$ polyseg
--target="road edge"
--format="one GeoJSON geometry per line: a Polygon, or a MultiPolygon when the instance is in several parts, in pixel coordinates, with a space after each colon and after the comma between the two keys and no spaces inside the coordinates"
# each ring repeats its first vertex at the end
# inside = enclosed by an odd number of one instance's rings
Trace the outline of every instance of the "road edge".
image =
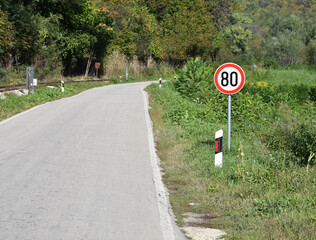
{"type": "Polygon", "coordinates": [[[164,240],[176,240],[170,213],[168,195],[162,180],[161,172],[159,166],[159,161],[158,157],[156,153],[155,143],[153,133],[153,126],[150,117],[148,109],[149,109],[148,95],[146,91],[142,90],[144,101],[144,106],[146,126],[147,126],[148,138],[149,147],[151,164],[153,172],[156,191],[156,195],[158,204],[160,219],[161,230],[162,230],[164,240]]]}

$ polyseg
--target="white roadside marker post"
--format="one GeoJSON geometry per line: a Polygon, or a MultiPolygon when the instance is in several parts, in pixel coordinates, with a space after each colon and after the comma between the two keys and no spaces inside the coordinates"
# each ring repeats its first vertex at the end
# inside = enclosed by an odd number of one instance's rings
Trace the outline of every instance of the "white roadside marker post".
{"type": "Polygon", "coordinates": [[[64,92],[64,81],[61,81],[61,92],[64,92]]]}
{"type": "Polygon", "coordinates": [[[222,167],[222,163],[223,153],[222,154],[223,148],[223,130],[220,130],[215,133],[215,166],[218,167],[222,167]]]}
{"type": "Polygon", "coordinates": [[[160,78],[159,81],[159,88],[161,88],[162,78],[160,78]]]}

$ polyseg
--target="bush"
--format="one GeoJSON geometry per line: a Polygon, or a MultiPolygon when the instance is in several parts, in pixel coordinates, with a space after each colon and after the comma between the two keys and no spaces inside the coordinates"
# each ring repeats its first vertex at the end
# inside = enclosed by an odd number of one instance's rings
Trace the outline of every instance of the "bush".
{"type": "MultiPolygon", "coordinates": [[[[302,165],[306,164],[309,156],[311,152],[316,152],[316,134],[315,129],[309,121],[313,117],[311,109],[308,107],[307,100],[315,98],[315,87],[301,84],[272,84],[263,80],[270,74],[260,74],[260,80],[258,73],[254,81],[249,81],[245,86],[241,92],[232,96],[232,119],[238,126],[239,131],[248,134],[249,131],[262,140],[278,159],[282,160],[285,153],[288,158],[286,162],[293,160],[302,165]]],[[[169,104],[173,106],[169,112],[167,118],[179,123],[188,120],[197,119],[212,123],[219,123],[226,122],[227,116],[227,96],[219,92],[215,87],[212,80],[213,69],[209,63],[198,58],[190,60],[180,72],[177,80],[174,84],[174,88],[189,101],[184,101],[179,94],[177,97],[171,93],[169,104]],[[174,103],[172,99],[177,99],[174,103]]]]}
{"type": "MultiPolygon", "coordinates": [[[[287,145],[288,147],[293,153],[297,158],[297,161],[301,164],[306,165],[309,157],[311,153],[315,153],[316,151],[316,132],[314,127],[307,123],[299,123],[294,130],[289,133],[289,139],[287,139],[287,145]]],[[[314,157],[311,161],[311,164],[315,164],[316,162],[314,157]]]]}
{"type": "Polygon", "coordinates": [[[207,93],[213,85],[213,77],[214,69],[210,65],[210,63],[201,60],[201,58],[196,58],[188,61],[184,68],[181,70],[177,77],[177,79],[174,83],[175,88],[183,95],[189,98],[194,99],[198,98],[205,101],[208,95],[207,93]]]}
{"type": "MultiPolygon", "coordinates": [[[[291,111],[288,106],[282,104],[275,118],[275,123],[266,128],[265,135],[266,142],[270,149],[283,153],[290,157],[288,159],[302,165],[306,165],[311,152],[316,153],[316,131],[312,124],[307,121],[295,116],[291,111]]],[[[315,163],[315,159],[313,163],[311,164],[315,163]]]]}
{"type": "Polygon", "coordinates": [[[280,66],[279,62],[273,58],[268,58],[264,59],[264,67],[275,69],[279,68],[280,66]]]}
{"type": "Polygon", "coordinates": [[[309,97],[311,101],[316,101],[316,86],[312,87],[311,87],[309,91],[309,97]]]}

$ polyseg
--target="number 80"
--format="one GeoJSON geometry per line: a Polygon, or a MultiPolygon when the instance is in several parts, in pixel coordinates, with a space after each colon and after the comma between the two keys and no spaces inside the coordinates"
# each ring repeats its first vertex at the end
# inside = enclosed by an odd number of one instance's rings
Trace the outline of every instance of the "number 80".
{"type": "Polygon", "coordinates": [[[237,72],[231,72],[230,74],[230,78],[229,75],[226,71],[223,71],[221,74],[221,85],[225,87],[230,83],[230,85],[234,87],[238,85],[238,76],[237,72]]]}

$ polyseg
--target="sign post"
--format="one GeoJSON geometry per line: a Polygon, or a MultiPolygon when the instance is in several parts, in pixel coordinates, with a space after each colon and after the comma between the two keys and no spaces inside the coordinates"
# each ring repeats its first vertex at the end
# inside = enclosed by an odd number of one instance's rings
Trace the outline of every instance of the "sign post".
{"type": "Polygon", "coordinates": [[[245,83],[245,74],[242,68],[238,65],[234,63],[226,63],[222,65],[215,71],[214,77],[214,81],[215,85],[219,91],[223,93],[228,95],[228,114],[227,137],[227,142],[228,150],[230,150],[231,134],[231,95],[236,93],[240,91],[244,85],[245,83]]]}
{"type": "Polygon", "coordinates": [[[99,70],[101,65],[100,62],[95,62],[96,76],[97,78],[98,76],[98,70],[99,70]]]}
{"type": "Polygon", "coordinates": [[[128,70],[128,66],[126,66],[125,71],[126,77],[126,81],[128,81],[128,77],[129,73],[128,70]]]}
{"type": "Polygon", "coordinates": [[[228,118],[227,133],[227,144],[228,150],[230,150],[230,146],[231,132],[231,95],[228,95],[228,118]]]}
{"type": "Polygon", "coordinates": [[[26,70],[26,87],[28,90],[28,95],[32,94],[31,93],[32,90],[32,93],[34,89],[33,82],[33,67],[27,67],[26,70]]]}

